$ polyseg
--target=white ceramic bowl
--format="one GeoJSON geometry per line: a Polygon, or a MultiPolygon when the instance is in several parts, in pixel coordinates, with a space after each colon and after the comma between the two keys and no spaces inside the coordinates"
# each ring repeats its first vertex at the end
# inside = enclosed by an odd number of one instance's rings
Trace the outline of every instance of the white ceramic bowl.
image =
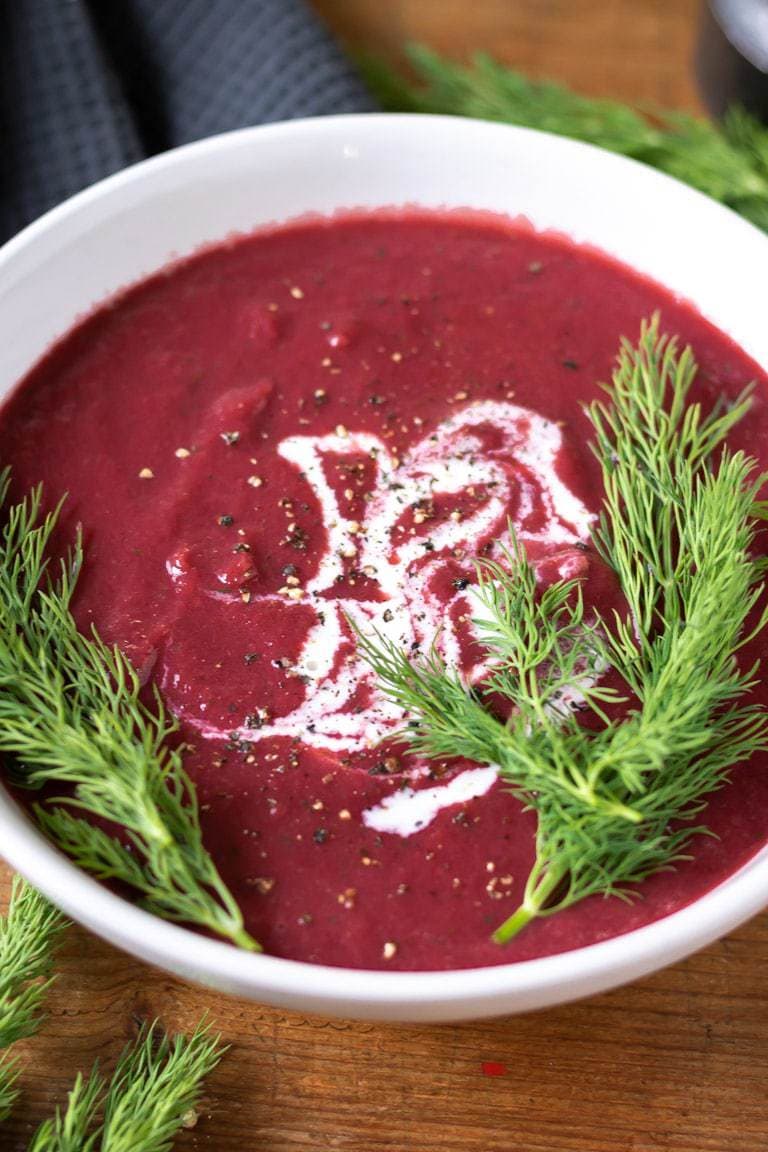
{"type": "MultiPolygon", "coordinates": [[[[460,119],[406,116],[354,116],[293,122],[237,132],[191,145],[128,169],[68,201],[19,234],[0,252],[0,397],[78,317],[117,289],[156,270],[172,258],[230,234],[311,211],[327,213],[342,207],[396,205],[461,206],[527,216],[537,227],[554,228],[606,250],[690,300],[764,367],[768,367],[768,325],[765,311],[768,238],[710,200],[649,169],[585,145],[525,130],[460,119]]],[[[483,969],[419,974],[345,970],[248,954],[154,918],[98,885],[50,847],[0,786],[0,850],[7,861],[75,919],[127,951],[189,979],[282,1007],[363,1018],[438,1021],[504,1014],[550,1005],[613,987],[675,961],[724,934],[768,904],[768,849],[695,904],[651,925],[602,943],[544,959],[483,969]]]]}

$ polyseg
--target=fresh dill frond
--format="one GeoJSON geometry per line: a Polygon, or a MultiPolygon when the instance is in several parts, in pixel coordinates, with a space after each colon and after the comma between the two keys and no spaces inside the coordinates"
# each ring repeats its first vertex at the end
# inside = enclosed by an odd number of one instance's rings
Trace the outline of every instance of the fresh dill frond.
{"type": "Polygon", "coordinates": [[[476,55],[469,66],[454,63],[419,45],[408,47],[408,58],[418,78],[415,84],[377,60],[362,60],[363,72],[372,91],[385,109],[461,115],[515,124],[585,141],[637,160],[668,173],[734,209],[762,229],[768,231],[768,128],[740,107],[732,108],[721,126],[689,114],[653,108],[640,110],[619,102],[582,96],[557,83],[531,80],[485,55],[476,55]]]}
{"type": "Polygon", "coordinates": [[[16,1084],[20,1070],[18,1060],[3,1053],[0,1057],[0,1123],[10,1115],[19,1093],[16,1084]]]}
{"type": "Polygon", "coordinates": [[[20,1039],[32,1035],[39,1027],[41,1006],[53,980],[51,973],[53,956],[66,922],[59,912],[38,892],[16,876],[13,882],[8,914],[0,919],[0,1048],[4,1049],[20,1039]]]}
{"type": "MultiPolygon", "coordinates": [[[[39,1127],[29,1147],[34,1152],[169,1152],[175,1134],[199,1102],[203,1080],[218,1063],[225,1050],[204,1020],[190,1037],[177,1036],[170,1040],[157,1023],[143,1027],[136,1041],[124,1049],[110,1081],[105,1080],[95,1064],[87,1080],[79,1073],[65,1107],[39,1127]]],[[[51,975],[54,952],[67,921],[37,892],[16,877],[7,916],[0,918],[0,1049],[34,1033],[41,1022],[41,1003],[55,977],[51,975]]],[[[0,1060],[0,1121],[7,1117],[17,1097],[18,1061],[5,1059],[0,1060]]]]}
{"type": "Polygon", "coordinates": [[[524,805],[537,813],[536,857],[520,907],[493,935],[499,943],[510,939],[532,918],[551,915],[593,894],[627,896],[633,884],[679,860],[694,833],[707,796],[723,784],[731,767],[768,746],[768,715],[759,705],[740,702],[754,684],[757,668],[740,668],[737,652],[765,626],[768,610],[759,611],[761,564],[753,557],[759,492],[765,480],[749,457],[723,446],[726,436],[749,408],[749,394],[707,413],[688,396],[697,370],[691,352],[662,335],[656,319],[643,326],[637,348],[623,343],[606,399],[588,408],[604,482],[604,509],[594,536],[598,550],[616,574],[629,614],[585,622],[580,590],[573,581],[558,581],[539,594],[534,572],[519,541],[496,562],[478,560],[482,613],[473,620],[488,651],[491,672],[482,685],[470,686],[443,662],[437,647],[415,662],[379,637],[363,637],[361,647],[388,695],[411,715],[402,737],[416,753],[431,757],[460,756],[495,765],[524,805]],[[610,719],[604,706],[619,699],[591,681],[608,663],[623,677],[631,702],[621,719],[610,719]],[[568,685],[577,688],[596,722],[586,728],[570,708],[556,706],[568,685]],[[499,695],[510,705],[506,722],[493,711],[499,695]]]}
{"type": "Polygon", "coordinates": [[[594,452],[601,464],[604,493],[603,508],[594,538],[601,556],[617,574],[631,616],[608,635],[610,658],[636,693],[640,694],[662,628],[669,641],[674,623],[684,621],[690,582],[697,579],[691,556],[719,529],[715,510],[719,502],[730,506],[738,525],[750,522],[751,505],[760,486],[760,476],[747,483],[755,464],[741,455],[721,455],[717,479],[710,474],[715,453],[749,409],[751,388],[705,415],[700,404],[687,403],[696,374],[696,365],[689,347],[678,353],[676,342],[659,333],[657,318],[643,325],[637,349],[623,340],[611,385],[604,387],[609,400],[592,403],[586,411],[595,432],[594,452]],[[707,511],[714,504],[713,522],[707,522],[707,511]]]}
{"type": "MultiPolygon", "coordinates": [[[[751,507],[756,491],[752,461],[725,456],[716,474],[704,474],[693,506],[689,510],[689,540],[681,540],[680,553],[688,558],[680,614],[656,625],[652,638],[639,630],[634,651],[637,665],[648,665],[639,673],[630,655],[628,683],[638,683],[639,705],[623,720],[586,737],[576,749],[582,753],[581,769],[590,782],[614,780],[612,793],[641,817],[632,828],[596,807],[589,809],[546,791],[525,801],[538,812],[537,858],[521,910],[495,934],[503,942],[534,915],[549,915],[592,894],[623,895],[628,886],[675,862],[698,827],[692,827],[709,794],[721,786],[733,765],[768,747],[768,725],[762,708],[734,703],[750,689],[755,670],[740,671],[734,655],[744,641],[747,622],[762,589],[755,585],[750,555],[752,543],[751,507]]],[[[621,621],[621,645],[632,635],[628,621],[621,621]]],[[[625,667],[618,658],[613,665],[623,675],[625,667]]],[[[617,644],[614,650],[622,658],[626,651],[617,644]]]]}
{"type": "Polygon", "coordinates": [[[178,1035],[171,1040],[154,1025],[143,1029],[134,1045],[124,1051],[113,1076],[105,1102],[102,1152],[166,1152],[171,1148],[174,1135],[199,1104],[203,1081],[217,1065],[226,1049],[222,1047],[219,1036],[211,1034],[209,1026],[202,1022],[190,1037],[178,1035]]]}
{"type": "Polygon", "coordinates": [[[100,1133],[98,1129],[94,1130],[99,1113],[106,1084],[98,1069],[96,1064],[87,1080],[79,1072],[67,1097],[67,1103],[65,1109],[57,1108],[53,1117],[44,1121],[37,1129],[28,1147],[28,1152],[97,1152],[100,1133]]]}
{"type": "Polygon", "coordinates": [[[563,691],[578,682],[585,704],[605,719],[603,705],[618,701],[612,690],[592,683],[592,674],[602,662],[605,645],[594,624],[586,624],[579,586],[574,580],[553,584],[537,597],[535,573],[520,544],[513,540],[513,551],[503,552],[507,566],[486,560],[478,562],[478,597],[484,613],[474,621],[492,658],[492,669],[481,686],[470,687],[456,671],[447,669],[436,642],[422,660],[411,660],[405,651],[379,635],[367,636],[357,630],[358,646],[389,696],[412,719],[398,737],[416,754],[432,758],[458,757],[498,766],[503,776],[513,782],[518,795],[536,794],[545,786],[577,801],[613,813],[618,808],[629,819],[639,818],[604,787],[599,791],[596,780],[584,774],[573,744],[585,741],[584,731],[562,705],[563,691]],[[513,708],[506,721],[487,706],[489,695],[503,696],[513,708]]]}
{"type": "MultiPolygon", "coordinates": [[[[29,789],[56,784],[64,786],[67,794],[35,806],[42,827],[80,866],[99,877],[123,881],[141,894],[143,907],[165,918],[197,925],[251,950],[259,948],[244,929],[242,914],[203,843],[195,789],[183,766],[175,719],[168,714],[156,689],[151,706],[143,700],[139,677],[125,654],[93,635],[79,633],[70,606],[83,556],[80,539],[56,569],[49,559],[49,549],[61,506],[44,515],[40,487],[7,509],[0,541],[0,752],[13,755],[16,780],[29,789]],[[120,830],[120,840],[72,813],[77,809],[120,830]]],[[[7,470],[0,481],[0,505],[6,505],[9,479],[7,470]]]]}
{"type": "Polygon", "coordinates": [[[138,1038],[123,1051],[108,1083],[95,1065],[88,1079],[79,1074],[65,1106],[39,1127],[29,1147],[29,1152],[170,1152],[174,1137],[193,1114],[200,1101],[204,1079],[216,1066],[226,1050],[203,1020],[190,1037],[178,1035],[171,1039],[161,1030],[157,1022],[142,1028],[138,1038]]]}
{"type": "MultiPolygon", "coordinates": [[[[16,877],[13,882],[8,914],[0,919],[0,1049],[6,1049],[18,1040],[32,1035],[40,1026],[43,1001],[54,979],[51,973],[53,955],[66,922],[56,909],[35,890],[16,877]]],[[[10,1113],[18,1093],[16,1086],[19,1069],[17,1059],[3,1055],[0,1059],[0,1121],[10,1113]]]]}

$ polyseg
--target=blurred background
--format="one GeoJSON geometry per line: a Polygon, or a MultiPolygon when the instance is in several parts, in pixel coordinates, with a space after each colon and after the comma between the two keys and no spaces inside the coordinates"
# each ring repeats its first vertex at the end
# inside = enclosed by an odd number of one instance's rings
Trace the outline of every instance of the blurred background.
{"type": "Polygon", "coordinates": [[[61,200],[110,173],[157,152],[233,128],[305,116],[390,109],[486,116],[575,136],[663,168],[768,228],[768,132],[757,121],[725,119],[722,136],[683,116],[723,115],[736,103],[768,119],[768,0],[325,0],[0,0],[0,119],[3,147],[0,169],[0,237],[9,236],[61,200]],[[610,138],[607,110],[579,105],[579,97],[609,99],[642,111],[630,137],[610,138]],[[474,69],[470,80],[454,66],[472,62],[478,53],[487,53],[516,77],[474,69]],[[577,96],[560,95],[556,116],[537,81],[554,81],[577,96]],[[438,55],[415,69],[408,51],[416,43],[438,55]],[[664,129],[663,139],[652,139],[654,128],[664,129]],[[519,89],[510,101],[509,83],[519,89]]]}
{"type": "Polygon", "coordinates": [[[313,0],[314,6],[337,36],[353,50],[380,53],[393,65],[403,62],[403,45],[409,41],[421,42],[458,61],[483,50],[533,77],[560,80],[587,94],[637,102],[646,101],[693,111],[702,110],[692,65],[701,0],[386,0],[313,0]]]}

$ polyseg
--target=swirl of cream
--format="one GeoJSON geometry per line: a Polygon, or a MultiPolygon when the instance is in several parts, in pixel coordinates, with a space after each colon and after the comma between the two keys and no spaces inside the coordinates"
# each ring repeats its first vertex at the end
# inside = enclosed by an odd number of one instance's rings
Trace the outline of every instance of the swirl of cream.
{"type": "MultiPolygon", "coordinates": [[[[456,621],[475,609],[461,581],[439,581],[440,572],[458,556],[471,558],[503,536],[510,518],[520,538],[538,557],[563,557],[561,575],[570,575],[576,546],[588,536],[593,516],[558,476],[557,463],[563,445],[560,427],[530,410],[505,402],[481,401],[458,410],[415,445],[403,462],[393,457],[383,440],[368,432],[288,437],[279,444],[278,453],[297,468],[312,488],[320,506],[327,542],[313,578],[306,584],[304,600],[286,602],[273,594],[265,598],[287,611],[308,600],[316,605],[322,596],[323,612],[307,633],[295,671],[306,678],[305,700],[287,715],[276,716],[256,730],[242,728],[237,735],[252,742],[275,736],[299,737],[309,745],[343,753],[365,750],[392,733],[402,721],[402,713],[378,690],[368,665],[357,656],[349,618],[364,632],[373,628],[407,652],[431,643],[439,630],[442,652],[449,665],[461,667],[470,680],[482,673],[482,665],[466,667],[456,621]],[[375,480],[361,524],[347,521],[326,473],[326,459],[365,454],[375,460],[375,480]],[[402,529],[403,512],[430,501],[459,498],[480,492],[467,514],[443,517],[430,526],[428,552],[422,534],[402,529]],[[354,552],[356,566],[375,575],[378,597],[366,600],[338,595],[346,559],[354,552]]],[[[230,736],[200,720],[192,722],[208,737],[230,736]]]]}

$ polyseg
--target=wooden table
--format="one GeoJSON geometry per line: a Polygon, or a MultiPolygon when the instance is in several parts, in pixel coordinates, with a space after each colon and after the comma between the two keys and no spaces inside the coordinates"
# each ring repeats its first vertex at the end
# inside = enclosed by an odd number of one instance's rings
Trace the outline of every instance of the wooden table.
{"type": "MultiPolygon", "coordinates": [[[[169,1029],[190,1028],[206,1008],[233,1048],[211,1081],[201,1123],[178,1141],[178,1148],[233,1152],[332,1152],[629,1152],[757,1152],[768,1147],[768,919],[764,916],[697,956],[634,986],[568,1007],[510,1020],[443,1027],[384,1026],[313,1018],[280,1012],[195,989],[122,955],[77,928],[70,931],[60,962],[61,977],[50,999],[50,1016],[42,1033],[20,1048],[25,1060],[22,1101],[0,1135],[1,1152],[22,1152],[33,1126],[62,1099],[76,1069],[88,1067],[96,1056],[107,1063],[135,1029],[137,1018],[160,1016],[169,1029]],[[491,1061],[505,1066],[505,1074],[489,1077],[481,1065],[491,1061]]],[[[403,39],[417,38],[457,57],[487,48],[522,69],[570,82],[587,91],[696,109],[699,103],[688,71],[696,0],[475,0],[322,0],[317,6],[349,41],[397,57],[403,39]]],[[[7,902],[8,874],[0,868],[0,908],[7,902]]]]}

